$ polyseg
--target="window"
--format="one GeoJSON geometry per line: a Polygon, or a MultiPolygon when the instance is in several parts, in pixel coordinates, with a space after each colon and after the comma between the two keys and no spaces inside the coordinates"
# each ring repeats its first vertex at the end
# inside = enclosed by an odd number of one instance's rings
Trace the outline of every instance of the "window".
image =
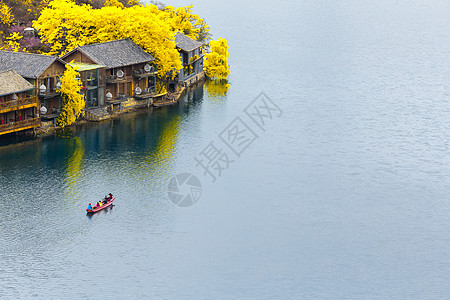
{"type": "Polygon", "coordinates": [[[98,85],[97,70],[89,70],[87,73],[87,78],[86,80],[87,86],[96,86],[98,85]]]}

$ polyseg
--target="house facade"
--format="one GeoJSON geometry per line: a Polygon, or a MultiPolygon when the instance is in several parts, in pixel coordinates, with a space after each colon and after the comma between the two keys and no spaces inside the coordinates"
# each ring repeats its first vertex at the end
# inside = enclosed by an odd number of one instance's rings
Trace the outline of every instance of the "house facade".
{"type": "Polygon", "coordinates": [[[36,95],[34,95],[35,87],[25,79],[11,69],[6,71],[0,71],[0,135],[6,134],[38,127],[42,124],[38,113],[38,100],[36,95]]]}
{"type": "Polygon", "coordinates": [[[59,114],[61,107],[61,96],[55,91],[59,88],[61,76],[64,74],[65,68],[65,63],[56,56],[33,54],[22,52],[0,51],[0,71],[4,71],[12,69],[34,86],[33,95],[37,96],[39,110],[49,118],[56,118],[59,114]]]}
{"type": "Polygon", "coordinates": [[[96,77],[97,83],[97,87],[92,86],[84,86],[86,89],[86,103],[97,103],[92,99],[95,98],[99,106],[106,104],[114,104],[119,103],[132,97],[141,98],[150,97],[155,93],[156,75],[156,69],[152,63],[156,58],[146,52],[139,46],[130,39],[124,39],[101,43],[87,45],[78,47],[60,58],[68,63],[72,61],[76,64],[80,64],[93,69],[88,70],[90,78],[96,77]]]}
{"type": "Polygon", "coordinates": [[[180,58],[182,62],[183,68],[177,76],[178,82],[184,82],[196,77],[203,72],[203,60],[204,54],[202,48],[203,44],[179,32],[175,36],[176,47],[180,54],[180,58]]]}
{"type": "Polygon", "coordinates": [[[73,62],[69,64],[75,68],[80,75],[80,79],[82,83],[82,88],[81,92],[85,97],[86,107],[92,107],[103,106],[105,103],[104,97],[105,77],[105,66],[94,64],[73,62]]]}

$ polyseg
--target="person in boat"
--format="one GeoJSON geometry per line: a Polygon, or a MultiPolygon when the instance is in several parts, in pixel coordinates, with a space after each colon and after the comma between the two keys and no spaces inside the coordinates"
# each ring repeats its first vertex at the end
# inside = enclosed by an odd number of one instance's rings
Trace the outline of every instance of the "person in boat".
{"type": "Polygon", "coordinates": [[[106,195],[103,200],[103,204],[106,204],[108,201],[108,199],[106,195]]]}
{"type": "Polygon", "coordinates": [[[90,202],[87,208],[88,209],[92,210],[92,207],[90,202]]]}
{"type": "Polygon", "coordinates": [[[103,204],[100,200],[98,203],[98,207],[104,206],[103,205],[103,204]]]}
{"type": "Polygon", "coordinates": [[[110,201],[113,197],[113,196],[110,192],[108,196],[108,201],[110,201]]]}

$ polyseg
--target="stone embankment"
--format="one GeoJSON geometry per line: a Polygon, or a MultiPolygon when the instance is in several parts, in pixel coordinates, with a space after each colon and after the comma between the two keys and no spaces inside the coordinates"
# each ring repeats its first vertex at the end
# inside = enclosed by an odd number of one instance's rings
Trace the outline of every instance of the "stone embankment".
{"type": "MultiPolygon", "coordinates": [[[[176,104],[182,95],[192,86],[204,80],[206,75],[202,71],[201,73],[188,79],[184,82],[180,82],[176,92],[158,95],[152,98],[142,100],[138,100],[134,98],[130,98],[124,101],[113,103],[100,107],[92,107],[86,109],[83,117],[72,125],[79,125],[88,122],[98,122],[110,119],[121,114],[131,112],[141,108],[158,107],[167,106],[176,104]]],[[[56,126],[51,120],[47,122],[42,122],[41,126],[30,133],[40,136],[50,135],[56,130],[61,128],[60,126],[56,126]]]]}

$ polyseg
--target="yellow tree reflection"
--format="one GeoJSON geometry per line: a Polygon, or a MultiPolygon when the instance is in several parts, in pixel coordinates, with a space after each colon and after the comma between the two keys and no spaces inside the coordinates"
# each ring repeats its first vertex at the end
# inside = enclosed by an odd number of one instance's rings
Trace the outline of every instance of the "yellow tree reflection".
{"type": "Polygon", "coordinates": [[[141,178],[146,180],[151,179],[152,185],[154,184],[158,187],[165,187],[168,181],[168,178],[172,175],[174,158],[176,157],[176,148],[177,144],[181,118],[181,115],[176,115],[169,121],[165,125],[156,143],[156,148],[151,149],[147,154],[145,158],[146,164],[141,166],[141,178]]]}
{"type": "Polygon", "coordinates": [[[229,89],[231,86],[228,81],[229,80],[223,79],[218,79],[214,80],[207,80],[205,83],[206,88],[207,92],[209,98],[216,99],[221,99],[227,94],[229,89]]]}
{"type": "Polygon", "coordinates": [[[79,137],[74,137],[70,140],[73,144],[74,150],[72,154],[69,158],[67,163],[66,190],[66,195],[71,198],[74,198],[78,189],[78,184],[80,180],[82,174],[81,169],[81,165],[83,160],[84,152],[85,151],[81,141],[79,137]]]}

